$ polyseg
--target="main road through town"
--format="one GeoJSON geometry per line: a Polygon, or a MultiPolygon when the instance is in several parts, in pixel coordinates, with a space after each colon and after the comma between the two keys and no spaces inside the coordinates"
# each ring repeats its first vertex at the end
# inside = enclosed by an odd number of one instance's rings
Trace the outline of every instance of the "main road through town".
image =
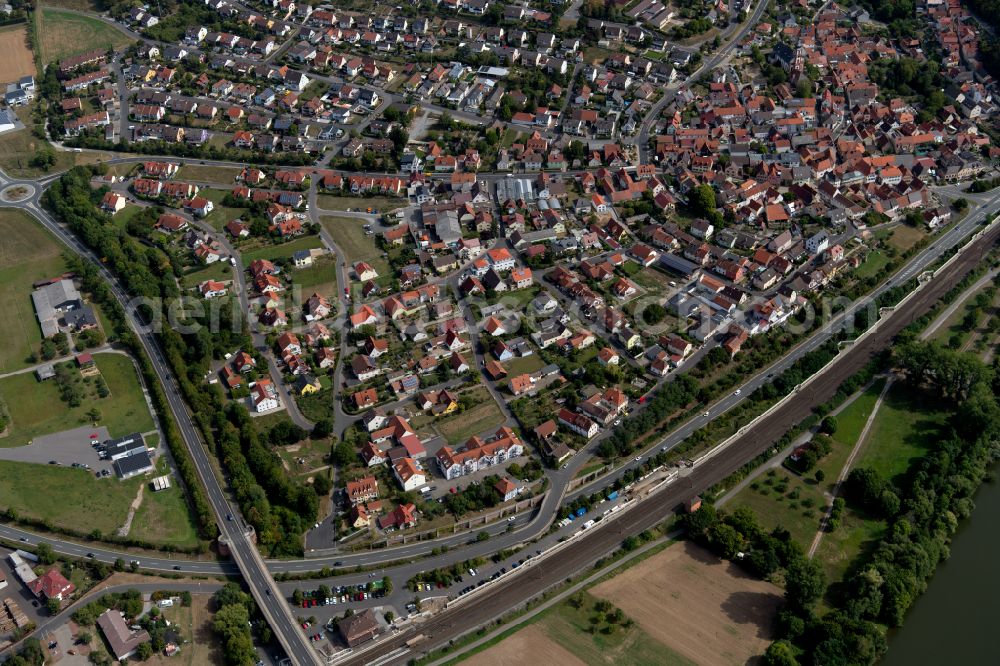
{"type": "MultiPolygon", "coordinates": [[[[265,617],[274,630],[287,654],[300,666],[306,666],[319,663],[318,655],[298,628],[289,606],[285,603],[277,586],[256,547],[247,534],[242,520],[227,520],[226,516],[235,514],[215,473],[205,446],[184,403],[178,386],[165,360],[152,330],[143,325],[136,308],[115,276],[108,271],[94,254],[79,241],[69,230],[52,218],[40,204],[42,189],[29,181],[26,186],[32,188],[31,199],[18,203],[16,207],[35,217],[49,231],[72,251],[94,263],[125,310],[130,324],[144,348],[165,391],[171,410],[193,459],[213,510],[221,533],[220,538],[228,542],[233,562],[246,581],[265,617]]],[[[9,183],[10,179],[0,171],[0,184],[9,183]]],[[[57,550],[62,552],[66,544],[58,544],[57,550]]],[[[183,565],[175,564],[168,565],[170,570],[183,565]]]]}
{"type": "MultiPolygon", "coordinates": [[[[565,467],[550,473],[551,488],[545,499],[535,511],[517,517],[514,531],[508,532],[508,524],[504,522],[482,528],[494,537],[485,542],[469,543],[469,534],[457,534],[432,541],[422,541],[386,549],[295,560],[269,560],[266,564],[271,573],[298,573],[318,570],[324,567],[369,567],[401,560],[426,556],[432,548],[448,545],[450,552],[423,560],[426,567],[447,566],[458,560],[485,555],[537,538],[547,530],[560,504],[581,494],[595,492],[597,483],[585,486],[567,495],[563,491],[597,446],[592,443],[587,451],[571,460],[565,467]]],[[[751,392],[782,372],[805,354],[822,345],[848,321],[847,314],[867,305],[887,289],[920,273],[937,260],[944,252],[960,243],[976,229],[988,215],[1000,210],[1000,197],[994,195],[958,224],[938,237],[895,276],[847,311],[840,314],[774,364],[761,370],[740,387],[740,395],[729,394],[707,408],[709,416],[698,416],[681,425],[640,455],[640,460],[631,460],[618,471],[642,465],[647,456],[663,448],[670,449],[745,399],[751,392]]],[[[10,526],[0,525],[0,537],[34,543],[40,540],[52,542],[58,553],[79,557],[91,554],[102,561],[111,562],[118,558],[131,559],[135,556],[110,548],[55,539],[10,526]]],[[[179,566],[183,571],[198,574],[238,573],[232,562],[196,561],[174,557],[153,557],[143,556],[143,569],[169,571],[179,566]]],[[[77,243],[70,235],[40,209],[37,192],[27,209],[38,217],[45,215],[46,226],[55,225],[64,241],[77,243]]],[[[219,517],[233,512],[217,483],[213,483],[213,505],[219,507],[219,517]]],[[[176,386],[169,377],[165,385],[175,410],[183,404],[176,386]]],[[[167,370],[157,347],[153,347],[152,357],[160,373],[167,370]]],[[[200,443],[196,460],[204,458],[205,472],[212,472],[200,443]]],[[[608,478],[599,485],[610,485],[614,479],[608,478]]],[[[83,247],[76,243],[76,250],[86,252],[83,247]]]]}
{"type": "MultiPolygon", "coordinates": [[[[445,544],[454,546],[468,543],[469,537],[461,534],[432,542],[420,542],[383,550],[317,559],[264,561],[243,530],[241,520],[227,521],[223,516],[235,514],[212,467],[209,456],[185,406],[177,386],[151,331],[145,330],[133,309],[126,308],[158,375],[205,487],[224,538],[232,545],[232,562],[198,561],[160,557],[142,557],[142,569],[203,574],[242,573],[286,650],[298,664],[315,663],[315,651],[306,643],[270,573],[314,571],[323,567],[372,566],[427,555],[431,548],[445,544]]],[[[745,396],[831,337],[848,321],[847,315],[864,306],[886,290],[921,273],[949,249],[959,244],[1000,207],[1000,193],[985,201],[965,219],[937,238],[890,280],[836,318],[772,366],[764,369],[740,387],[740,395],[731,394],[708,408],[709,416],[696,417],[672,432],[623,469],[639,465],[650,452],[674,447],[697,429],[739,403],[745,396]]],[[[550,492],[535,513],[517,518],[514,531],[508,532],[506,523],[487,527],[493,538],[426,559],[421,563],[425,569],[448,565],[465,558],[485,555],[532,540],[546,531],[564,497],[564,489],[588,456],[579,454],[567,467],[554,473],[550,492]]],[[[50,216],[39,204],[42,190],[37,182],[12,180],[0,173],[0,184],[26,185],[34,191],[30,199],[15,206],[31,214],[72,250],[96,263],[118,299],[127,306],[128,296],[114,278],[70,232],[50,216]]],[[[136,557],[120,551],[46,537],[12,527],[0,525],[0,537],[32,544],[41,540],[52,543],[58,553],[79,557],[91,556],[105,562],[136,557]]],[[[701,489],[712,482],[703,483],[709,470],[740,466],[735,461],[748,459],[745,446],[738,445],[687,479],[688,490],[701,489]]],[[[966,266],[970,260],[964,257],[934,279],[934,286],[914,300],[929,307],[931,295],[945,293],[956,281],[955,265],[966,266]]],[[[763,441],[762,434],[775,422],[772,415],[751,430],[757,435],[740,438],[763,441]]],[[[818,396],[822,389],[811,387],[791,402],[800,406],[805,396],[818,396]]],[[[678,490],[672,489],[664,495],[676,505],[678,490]]],[[[533,571],[545,571],[557,565],[538,563],[533,571]]],[[[635,513],[649,516],[659,504],[635,513]]],[[[846,357],[861,357],[865,353],[852,350],[846,357]]],[[[823,382],[825,388],[838,385],[840,380],[823,382]]],[[[478,608],[481,601],[469,602],[464,608],[478,608]]],[[[873,338],[882,341],[885,334],[880,330],[873,338]]],[[[912,300],[902,312],[913,312],[912,300]]],[[[899,312],[892,314],[893,322],[901,321],[899,312]]],[[[871,338],[857,349],[869,349],[871,338]]],[[[576,492],[594,492],[597,488],[589,487],[576,492]]],[[[587,547],[587,554],[598,552],[594,547],[587,547]]],[[[393,568],[385,568],[384,574],[393,575],[393,568]]],[[[788,414],[787,405],[777,413],[788,414]]],[[[838,361],[837,368],[848,367],[838,361]]]]}
{"type": "MultiPolygon", "coordinates": [[[[904,328],[925,313],[978,263],[1000,237],[999,224],[968,247],[917,293],[885,315],[873,332],[862,338],[825,368],[820,377],[792,395],[779,406],[750,426],[718,455],[708,458],[683,477],[630,510],[607,518],[598,527],[580,535],[574,544],[513,572],[490,587],[488,593],[474,595],[432,617],[417,627],[398,632],[357,656],[340,662],[344,666],[360,666],[378,661],[382,665],[404,662],[414,656],[405,645],[409,642],[423,650],[444,644],[521,606],[544,590],[580,573],[601,557],[617,549],[625,536],[653,527],[667,518],[685,501],[724,479],[748,461],[766,451],[789,429],[809,416],[814,408],[832,398],[842,382],[858,372],[904,328]]],[[[994,196],[990,203],[995,205],[998,197],[994,196]]]]}

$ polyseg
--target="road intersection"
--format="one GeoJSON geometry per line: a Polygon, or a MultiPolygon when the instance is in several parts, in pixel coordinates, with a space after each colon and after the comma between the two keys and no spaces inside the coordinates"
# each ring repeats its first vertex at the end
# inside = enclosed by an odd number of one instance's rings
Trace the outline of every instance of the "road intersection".
{"type": "MultiPolygon", "coordinates": [[[[375,551],[306,559],[264,561],[246,536],[239,521],[225,521],[222,516],[235,513],[227,497],[213,475],[207,454],[183,404],[177,387],[151,332],[140,337],[166,391],[172,408],[194,458],[221,527],[222,536],[233,546],[234,561],[200,561],[161,557],[143,557],[143,568],[153,571],[176,571],[179,566],[185,573],[208,575],[243,574],[287,650],[301,664],[314,663],[315,652],[304,640],[283,599],[287,593],[274,584],[273,574],[304,574],[325,567],[341,570],[356,567],[378,567],[386,563],[412,559],[417,562],[380,568],[379,575],[389,575],[402,583],[415,573],[475,557],[480,557],[536,539],[546,533],[560,503],[611,485],[609,476],[566,495],[563,491],[589,456],[578,455],[565,468],[550,472],[551,489],[543,502],[532,514],[517,518],[511,532],[506,522],[486,527],[492,538],[488,541],[470,544],[468,535],[460,534],[430,542],[421,542],[375,551]],[[431,549],[448,545],[451,549],[443,555],[428,556],[431,549]]],[[[626,469],[637,467],[658,450],[670,450],[697,430],[739,404],[745,397],[807,353],[820,346],[848,322],[852,314],[895,285],[921,274],[946,252],[959,245],[1000,208],[1000,194],[976,199],[977,207],[966,218],[942,234],[894,276],[861,301],[839,315],[780,360],[756,374],[741,386],[739,395],[731,393],[708,408],[708,415],[692,418],[610,476],[616,479],[626,469]]],[[[13,180],[0,173],[0,188],[24,186],[31,194],[20,203],[0,202],[0,206],[18,207],[36,218],[71,250],[99,264],[87,248],[40,206],[45,182],[13,180]]],[[[80,559],[91,554],[97,559],[110,563],[119,558],[129,559],[129,553],[39,535],[3,524],[0,528],[0,537],[29,544],[45,541],[52,544],[57,552],[80,559]]],[[[104,276],[124,306],[129,300],[113,276],[105,271],[104,276]]],[[[144,330],[133,309],[127,312],[136,331],[144,330]]],[[[694,492],[701,488],[689,482],[694,492]]],[[[340,271],[347,271],[341,259],[340,271]]]]}
{"type": "MultiPolygon", "coordinates": [[[[365,552],[343,553],[320,550],[298,560],[263,560],[216,473],[212,461],[153,333],[147,330],[122,285],[77,238],[42,207],[41,197],[58,175],[32,180],[13,179],[0,172],[0,190],[19,192],[14,200],[0,200],[0,207],[15,207],[32,216],[73,252],[94,263],[123,307],[158,377],[205,489],[221,534],[232,553],[232,559],[218,561],[142,555],[143,570],[201,575],[242,576],[289,657],[298,665],[318,664],[318,655],[305,638],[286,600],[291,584],[276,584],[275,574],[303,575],[327,568],[339,575],[326,581],[344,584],[363,581],[362,574],[345,572],[359,566],[393,578],[399,587],[414,574],[533,542],[550,548],[567,530],[546,536],[561,505],[583,495],[606,490],[628,470],[639,468],[660,451],[671,451],[697,431],[743,402],[748,396],[851,324],[854,314],[890,289],[921,275],[952,248],[962,245],[1000,206],[1000,194],[965,195],[954,185],[936,189],[939,196],[952,199],[966,195],[974,207],[964,219],[938,236],[886,283],[835,316],[788,353],[741,384],[739,390],[716,401],[609,474],[571,491],[566,490],[609,432],[602,433],[562,468],[546,471],[549,487],[541,503],[531,511],[480,528],[491,538],[479,542],[466,533],[365,552]]],[[[618,529],[604,528],[581,536],[574,545],[531,563],[532,585],[524,585],[522,576],[509,576],[491,586],[489,594],[472,594],[457,608],[450,609],[422,624],[426,646],[443,643],[519,605],[546,586],[557,583],[617,547],[623,536],[653,526],[682,502],[723,477],[768,446],[862,364],[863,360],[944,292],[961,268],[968,269],[972,262],[964,258],[935,278],[932,288],[888,315],[881,329],[847,351],[827,370],[830,381],[797,393],[772,414],[746,428],[731,447],[655,495],[641,500],[642,510],[630,510],[614,521],[618,529]]],[[[678,92],[723,63],[762,16],[768,4],[760,0],[747,21],[730,29],[725,42],[690,76],[665,91],[644,116],[636,138],[641,163],[651,163],[650,138],[664,109],[676,99],[678,92]]],[[[0,525],[0,537],[27,545],[47,542],[61,555],[110,562],[135,558],[135,554],[51,535],[41,535],[9,525],[0,525]]],[[[413,638],[413,632],[399,632],[348,663],[369,663],[379,655],[395,662],[407,655],[406,641],[413,638]]],[[[353,306],[343,287],[350,284],[345,255],[325,228],[319,233],[324,244],[336,253],[340,323],[353,306]]],[[[118,60],[112,59],[121,105],[118,132],[127,136],[127,90],[118,60]]],[[[333,405],[338,435],[355,420],[337,400],[333,405]]],[[[449,114],[465,122],[483,123],[477,116],[424,103],[424,110],[449,114]]],[[[286,393],[283,397],[292,419],[303,428],[311,427],[286,393]]],[[[308,193],[310,218],[320,222],[315,179],[308,193]]],[[[237,286],[245,315],[250,309],[241,269],[235,270],[237,286]]],[[[150,156],[115,156],[108,164],[130,164],[150,160],[150,156]]],[[[505,173],[480,173],[476,177],[491,184],[510,175],[505,173]]],[[[334,383],[340,385],[343,373],[344,354],[338,354],[334,383]]],[[[241,162],[205,160],[200,165],[244,167],[241,162]]],[[[382,92],[383,108],[402,97],[382,92]]],[[[271,373],[280,379],[280,372],[272,356],[267,354],[271,373]]],[[[266,351],[265,337],[255,333],[254,345],[266,351]]],[[[221,234],[217,234],[233,257],[239,256],[221,234]]],[[[317,76],[322,82],[339,82],[340,78],[317,76]]],[[[985,248],[995,240],[992,236],[977,243],[985,248]]],[[[319,163],[320,167],[334,153],[331,149],[319,163]]],[[[336,213],[340,215],[367,217],[364,213],[336,213]]],[[[134,38],[154,43],[136,32],[134,38]]],[[[477,367],[484,360],[476,350],[477,367]]],[[[379,116],[373,111],[364,123],[379,116]]],[[[505,410],[507,403],[493,395],[505,410]]]]}

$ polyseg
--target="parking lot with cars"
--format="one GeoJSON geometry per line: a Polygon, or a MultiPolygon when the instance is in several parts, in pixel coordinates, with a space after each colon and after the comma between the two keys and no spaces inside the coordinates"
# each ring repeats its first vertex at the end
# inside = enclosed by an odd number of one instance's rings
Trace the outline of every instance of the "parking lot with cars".
{"type": "MultiPolygon", "coordinates": [[[[419,599],[423,608],[467,595],[497,579],[524,566],[529,566],[549,549],[568,545],[576,535],[599,526],[602,521],[625,509],[632,500],[632,491],[641,492],[662,480],[666,474],[677,473],[677,468],[662,469],[599,499],[587,510],[582,508],[557,524],[553,532],[504,559],[495,561],[491,559],[471,567],[466,566],[457,577],[448,576],[442,581],[417,580],[426,572],[418,561],[411,564],[412,568],[393,582],[393,592],[387,595],[380,589],[382,572],[374,572],[350,574],[344,573],[332,581],[343,581],[345,585],[329,585],[329,595],[321,594],[319,589],[306,589],[302,583],[282,582],[281,587],[292,605],[292,610],[300,619],[300,623],[313,616],[320,625],[335,616],[341,616],[349,609],[356,612],[369,608],[392,610],[398,619],[419,612],[414,600],[419,599]],[[298,589],[303,596],[297,604],[293,599],[293,589],[298,589]]],[[[448,486],[442,483],[441,487],[447,492],[448,486]]],[[[312,627],[303,627],[308,633],[312,627]]]]}
{"type": "Polygon", "coordinates": [[[99,445],[110,438],[108,430],[104,427],[81,426],[77,428],[39,437],[26,446],[10,448],[0,448],[0,459],[17,462],[58,465],[85,469],[89,469],[96,475],[109,477],[113,475],[112,461],[100,457],[99,445]]]}

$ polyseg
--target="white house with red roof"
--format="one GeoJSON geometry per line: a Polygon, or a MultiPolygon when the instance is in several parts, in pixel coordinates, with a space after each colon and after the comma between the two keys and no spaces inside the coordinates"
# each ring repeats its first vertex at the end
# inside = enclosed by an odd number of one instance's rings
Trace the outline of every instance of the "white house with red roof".
{"type": "Polygon", "coordinates": [[[227,288],[225,283],[212,280],[208,280],[199,284],[199,290],[203,297],[207,299],[213,298],[225,295],[227,292],[227,288]]]}
{"type": "Polygon", "coordinates": [[[55,599],[61,601],[71,595],[76,589],[75,585],[69,581],[56,569],[52,569],[29,583],[28,587],[35,596],[41,599],[55,599]]]}
{"type": "Polygon", "coordinates": [[[257,413],[261,413],[277,409],[279,406],[276,389],[269,379],[260,379],[253,386],[251,392],[251,402],[254,409],[257,413]]]}
{"type": "Polygon", "coordinates": [[[502,272],[512,270],[515,266],[515,261],[509,250],[501,247],[488,250],[486,254],[490,264],[496,272],[502,272]]]}
{"type": "Polygon", "coordinates": [[[402,487],[404,491],[410,491],[422,487],[426,482],[426,476],[424,471],[414,459],[408,457],[404,457],[396,461],[393,465],[393,469],[394,475],[402,487]]]}
{"type": "Polygon", "coordinates": [[[105,211],[113,215],[124,209],[126,205],[126,201],[125,197],[114,192],[108,192],[103,196],[101,208],[105,211]]]}

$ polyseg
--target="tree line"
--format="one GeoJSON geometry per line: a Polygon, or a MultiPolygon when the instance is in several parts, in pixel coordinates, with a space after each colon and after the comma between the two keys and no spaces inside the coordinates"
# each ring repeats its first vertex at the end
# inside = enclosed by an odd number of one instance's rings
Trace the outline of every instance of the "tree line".
{"type": "MultiPolygon", "coordinates": [[[[235,583],[228,583],[212,597],[217,609],[213,620],[212,629],[222,642],[225,661],[229,666],[252,666],[258,659],[253,641],[250,618],[256,610],[256,605],[251,595],[245,592],[235,583]]],[[[266,634],[264,642],[269,642],[271,629],[267,628],[266,634]]]]}
{"type": "MultiPolygon", "coordinates": [[[[319,502],[311,487],[290,478],[271,450],[262,444],[242,405],[226,405],[220,389],[204,384],[202,379],[210,369],[211,361],[236,348],[253,349],[246,321],[236,320],[233,309],[222,307],[218,313],[183,313],[183,333],[171,326],[163,326],[157,334],[165,356],[176,377],[181,395],[193,411],[193,419],[210,448],[214,449],[229,475],[229,482],[247,520],[258,531],[258,543],[274,556],[301,554],[301,534],[314,520],[319,502]],[[218,317],[218,322],[209,327],[209,317],[218,317]]],[[[144,316],[151,320],[165,316],[167,306],[180,295],[175,268],[162,248],[143,244],[112,223],[110,218],[96,207],[106,188],[91,189],[89,182],[93,170],[79,166],[66,173],[46,192],[45,203],[96,253],[133,296],[147,297],[160,306],[144,306],[144,316]]],[[[203,538],[216,537],[215,523],[183,441],[169,418],[168,441],[191,495],[203,538]]],[[[87,279],[87,288],[120,312],[119,338],[134,349],[142,349],[125,322],[124,315],[91,263],[77,259],[72,267],[87,279]]],[[[146,360],[143,379],[161,399],[161,414],[169,413],[158,379],[146,360]]]]}
{"type": "Polygon", "coordinates": [[[972,514],[974,493],[989,474],[999,452],[995,443],[1000,431],[1000,406],[996,403],[997,372],[973,355],[956,352],[934,343],[917,340],[910,331],[894,349],[893,360],[909,388],[953,410],[940,436],[932,440],[931,449],[898,478],[888,479],[872,468],[854,468],[843,487],[845,504],[863,515],[886,522],[885,537],[872,550],[857,557],[843,583],[824,592],[832,610],[820,617],[811,605],[789,603],[778,617],[779,639],[769,648],[765,661],[770,664],[816,663],[821,664],[875,663],[886,650],[882,627],[901,627],[907,611],[926,587],[938,564],[948,558],[950,540],[961,520],[972,514]]]}
{"type": "Polygon", "coordinates": [[[794,541],[788,531],[780,527],[768,532],[760,526],[753,511],[747,507],[740,507],[731,513],[723,512],[706,503],[699,510],[683,516],[679,522],[691,539],[707,548],[717,555],[735,562],[750,573],[761,578],[783,577],[785,585],[785,604],[776,621],[781,639],[772,644],[765,655],[764,664],[790,666],[800,663],[833,664],[873,663],[885,652],[886,642],[881,630],[874,622],[852,617],[836,609],[821,617],[815,615],[815,607],[826,591],[826,578],[819,564],[807,558],[800,545],[794,541]],[[811,658],[804,658],[805,646],[791,643],[788,636],[809,637],[811,658]]]}
{"type": "MultiPolygon", "coordinates": [[[[154,370],[139,341],[133,334],[127,322],[124,310],[110,291],[95,265],[76,255],[67,255],[68,268],[78,277],[84,290],[99,304],[112,324],[117,340],[130,351],[137,362],[162,424],[165,439],[187,491],[187,495],[201,539],[212,539],[216,534],[216,525],[192,460],[173,419],[165,395],[154,370]]],[[[98,209],[89,185],[90,172],[84,169],[74,169],[63,176],[48,189],[43,200],[46,206],[99,254],[116,260],[108,266],[116,271],[142,253],[138,248],[132,248],[128,254],[120,250],[122,244],[132,245],[135,241],[128,238],[125,233],[106,221],[106,217],[98,209]],[[119,252],[103,255],[101,249],[119,247],[119,252]]],[[[137,283],[144,284],[152,278],[148,265],[144,261],[129,270],[140,271],[137,283]]]]}

